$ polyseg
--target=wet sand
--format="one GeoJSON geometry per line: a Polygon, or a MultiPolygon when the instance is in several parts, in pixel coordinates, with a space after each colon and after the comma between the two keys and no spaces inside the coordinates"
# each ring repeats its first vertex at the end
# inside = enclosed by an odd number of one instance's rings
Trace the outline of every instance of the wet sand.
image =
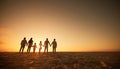
{"type": "Polygon", "coordinates": [[[59,52],[55,54],[51,53],[44,53],[46,54],[40,53],[42,54],[37,53],[33,54],[33,53],[28,54],[26,53],[21,54],[16,52],[0,52],[0,69],[120,69],[120,52],[59,52]]]}

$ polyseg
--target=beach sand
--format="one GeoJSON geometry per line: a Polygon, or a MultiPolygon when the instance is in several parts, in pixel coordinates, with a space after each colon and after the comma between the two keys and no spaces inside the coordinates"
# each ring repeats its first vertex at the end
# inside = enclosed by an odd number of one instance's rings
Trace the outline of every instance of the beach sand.
{"type": "Polygon", "coordinates": [[[36,54],[32,53],[29,54],[25,53],[21,54],[16,52],[0,52],[0,69],[120,69],[120,52],[59,52],[55,54],[51,53],[51,52],[47,54],[48,53],[42,54],[44,53],[38,54],[40,53],[34,53],[36,54]]]}

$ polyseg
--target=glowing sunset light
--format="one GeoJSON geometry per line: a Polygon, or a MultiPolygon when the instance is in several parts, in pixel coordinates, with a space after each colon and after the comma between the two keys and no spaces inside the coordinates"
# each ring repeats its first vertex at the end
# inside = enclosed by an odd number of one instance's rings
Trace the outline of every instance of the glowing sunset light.
{"type": "MultiPolygon", "coordinates": [[[[28,42],[31,37],[32,37],[34,42],[33,43],[37,42],[37,53],[39,50],[39,44],[40,40],[44,44],[45,39],[48,38],[50,42],[52,42],[54,38],[55,38],[58,43],[57,51],[71,51],[75,52],[82,51],[119,51],[120,49],[120,35],[119,37],[120,31],[119,32],[120,27],[119,18],[118,3],[115,1],[88,1],[84,1],[80,0],[80,1],[73,0],[67,1],[68,0],[63,1],[59,0],[45,1],[42,0],[38,1],[30,0],[32,1],[17,1],[11,0],[13,1],[0,1],[0,48],[1,46],[0,51],[4,52],[5,51],[14,52],[18,52],[20,47],[20,42],[25,36],[28,42]]],[[[52,51],[52,47],[49,47],[49,51],[52,51]]],[[[43,52],[44,51],[44,47],[43,46],[42,51],[43,52]]],[[[25,50],[26,52],[27,47],[26,45],[25,50]]]]}

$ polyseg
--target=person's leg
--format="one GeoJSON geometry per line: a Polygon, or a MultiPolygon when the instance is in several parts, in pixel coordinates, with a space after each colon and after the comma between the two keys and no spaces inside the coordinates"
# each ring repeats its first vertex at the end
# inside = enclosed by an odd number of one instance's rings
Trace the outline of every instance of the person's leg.
{"type": "Polygon", "coordinates": [[[54,52],[54,46],[53,48],[53,54],[54,52]]]}
{"type": "Polygon", "coordinates": [[[34,54],[36,51],[36,47],[34,50],[34,54]]]}
{"type": "Polygon", "coordinates": [[[22,53],[23,53],[25,46],[22,48],[22,53]]]}
{"type": "Polygon", "coordinates": [[[35,49],[33,49],[33,53],[35,53],[35,49]]]}
{"type": "Polygon", "coordinates": [[[39,54],[40,52],[40,47],[39,49],[39,54]]]}
{"type": "Polygon", "coordinates": [[[46,48],[45,46],[44,53],[45,53],[46,48]]]}
{"type": "Polygon", "coordinates": [[[31,48],[30,46],[29,51],[30,53],[31,48]]]}
{"type": "Polygon", "coordinates": [[[27,54],[29,51],[29,46],[27,49],[27,54]]]}
{"type": "Polygon", "coordinates": [[[39,50],[39,53],[41,53],[41,47],[39,50]]]}
{"type": "Polygon", "coordinates": [[[47,48],[47,54],[48,52],[48,46],[47,48]]]}
{"type": "Polygon", "coordinates": [[[29,47],[28,45],[27,52],[28,54],[29,51],[29,47]]]}
{"type": "Polygon", "coordinates": [[[23,46],[21,50],[22,52],[23,54],[23,46]]]}
{"type": "Polygon", "coordinates": [[[55,47],[54,49],[54,54],[55,52],[55,47]]]}
{"type": "Polygon", "coordinates": [[[56,52],[56,47],[55,49],[55,54],[56,52]]]}
{"type": "Polygon", "coordinates": [[[30,52],[30,48],[28,48],[28,54],[30,52]]]}
{"type": "Polygon", "coordinates": [[[21,45],[19,52],[21,52],[22,47],[21,45]]]}
{"type": "Polygon", "coordinates": [[[29,51],[29,46],[27,49],[27,54],[29,51]]]}
{"type": "Polygon", "coordinates": [[[28,54],[30,51],[30,47],[28,47],[28,54]]]}

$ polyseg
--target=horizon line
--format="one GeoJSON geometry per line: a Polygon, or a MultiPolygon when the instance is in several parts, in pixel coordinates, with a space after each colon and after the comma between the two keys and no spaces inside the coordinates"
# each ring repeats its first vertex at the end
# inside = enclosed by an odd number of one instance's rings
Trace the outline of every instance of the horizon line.
{"type": "MultiPolygon", "coordinates": [[[[120,52],[120,51],[57,51],[58,53],[61,52],[77,52],[75,53],[80,52],[120,52]]],[[[18,53],[16,52],[20,53],[17,51],[0,51],[1,52],[15,52],[18,53]]],[[[38,53],[40,52],[36,52],[34,53],[38,53]]],[[[53,51],[48,51],[51,52],[53,51]]],[[[26,53],[28,52],[23,52],[26,53]]],[[[32,53],[34,52],[29,52],[32,53]]],[[[43,53],[43,52],[42,51],[42,53],[43,53]]]]}

